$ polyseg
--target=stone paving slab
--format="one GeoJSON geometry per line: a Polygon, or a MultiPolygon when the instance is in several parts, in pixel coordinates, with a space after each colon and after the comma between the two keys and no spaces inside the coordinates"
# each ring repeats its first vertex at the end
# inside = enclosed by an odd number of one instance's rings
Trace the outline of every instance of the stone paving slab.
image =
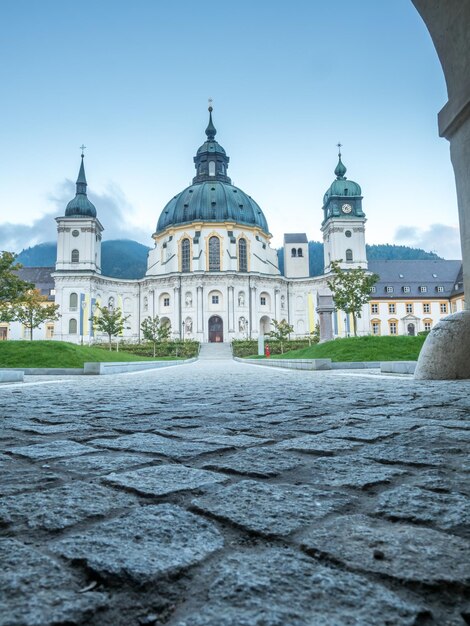
{"type": "Polygon", "coordinates": [[[355,426],[346,426],[330,430],[325,433],[325,437],[338,438],[362,442],[371,442],[387,438],[400,432],[398,430],[382,427],[360,425],[355,426]]]}
{"type": "Polygon", "coordinates": [[[115,519],[97,524],[88,530],[72,535],[50,545],[51,551],[66,558],[85,562],[88,567],[102,577],[109,579],[130,579],[139,584],[151,582],[174,574],[204,560],[212,553],[222,548],[224,542],[221,534],[213,524],[184,510],[177,506],[163,504],[141,507],[128,514],[115,519]]]}
{"type": "Polygon", "coordinates": [[[194,457],[199,455],[224,449],[229,447],[223,444],[208,444],[200,442],[186,441],[179,440],[162,437],[154,434],[144,433],[136,433],[134,434],[113,439],[97,439],[89,442],[92,446],[121,450],[128,450],[140,452],[147,452],[161,455],[176,459],[182,459],[194,457]]]}
{"type": "Polygon", "coordinates": [[[26,546],[14,539],[2,538],[0,542],[0,626],[45,626],[51,624],[83,624],[101,609],[108,605],[108,598],[106,593],[99,592],[79,593],[80,588],[84,586],[73,574],[49,557],[39,552],[30,546],[26,546]]]}
{"type": "Polygon", "coordinates": [[[286,548],[266,548],[262,550],[230,554],[226,559],[204,572],[204,577],[211,582],[197,609],[191,608],[187,615],[174,619],[175,626],[373,626],[383,625],[398,626],[417,626],[419,617],[425,614],[424,608],[401,599],[394,593],[378,584],[371,583],[365,577],[324,566],[302,554],[286,548]]]}
{"type": "Polygon", "coordinates": [[[329,491],[324,491],[307,486],[301,486],[265,484],[250,480],[243,480],[233,485],[216,488],[206,495],[192,501],[193,506],[199,510],[227,520],[250,531],[267,536],[286,536],[317,519],[343,507],[351,501],[347,496],[329,491]]]}
{"type": "Polygon", "coordinates": [[[303,464],[302,460],[289,453],[282,453],[265,448],[251,448],[244,451],[233,454],[216,457],[203,465],[204,468],[256,477],[274,477],[284,472],[299,467],[303,464]]]}
{"type": "Polygon", "coordinates": [[[128,453],[115,453],[110,451],[105,453],[98,452],[92,455],[88,455],[76,456],[69,459],[62,459],[54,461],[52,467],[77,473],[83,475],[97,475],[127,469],[131,467],[153,463],[158,463],[158,461],[150,459],[145,455],[140,455],[128,453]]]}
{"type": "Polygon", "coordinates": [[[0,455],[0,496],[3,496],[53,484],[58,480],[59,476],[54,472],[26,466],[21,462],[11,457],[4,455],[0,455]]]}
{"type": "Polygon", "coordinates": [[[434,466],[442,466],[445,462],[444,457],[424,448],[402,445],[397,445],[393,440],[385,444],[373,444],[363,449],[362,454],[366,457],[380,462],[421,467],[434,466]]]}
{"type": "Polygon", "coordinates": [[[358,443],[329,438],[324,435],[305,435],[307,436],[293,438],[276,444],[273,448],[277,450],[290,450],[325,456],[334,454],[339,451],[353,450],[358,447],[358,443]]]}
{"type": "MultiPolygon", "coordinates": [[[[403,520],[422,523],[429,523],[440,529],[452,529],[456,530],[461,529],[470,537],[470,498],[464,495],[456,493],[436,493],[413,486],[404,485],[399,487],[382,492],[378,498],[378,502],[374,510],[376,514],[382,515],[392,520],[403,520]]],[[[470,559],[468,563],[470,571],[470,559]]]]}
{"type": "Polygon", "coordinates": [[[308,466],[309,478],[309,482],[329,485],[349,487],[363,489],[383,483],[388,483],[398,476],[403,476],[407,474],[406,470],[393,466],[388,466],[354,455],[348,455],[342,457],[314,459],[308,466]]]}
{"type": "Polygon", "coordinates": [[[432,529],[387,523],[361,515],[354,515],[336,518],[319,524],[302,534],[300,541],[302,546],[315,556],[327,556],[353,569],[384,574],[402,581],[414,581],[432,585],[448,583],[470,584],[470,542],[432,529]]]}
{"type": "Polygon", "coordinates": [[[34,460],[49,459],[53,458],[66,457],[84,454],[96,451],[96,449],[70,440],[58,440],[46,443],[20,447],[12,447],[6,448],[6,451],[18,456],[25,457],[34,460]]]}
{"type": "Polygon", "coordinates": [[[152,496],[160,496],[181,491],[188,491],[227,481],[227,477],[214,472],[177,465],[161,465],[154,467],[148,467],[118,474],[111,474],[102,479],[107,483],[116,486],[125,487],[143,495],[152,496]]]}
{"type": "Polygon", "coordinates": [[[118,492],[102,486],[76,481],[66,485],[32,493],[27,493],[0,498],[0,522],[9,525],[14,524],[18,527],[56,531],[69,527],[90,517],[103,516],[114,510],[135,504],[135,499],[130,495],[118,492]]]}

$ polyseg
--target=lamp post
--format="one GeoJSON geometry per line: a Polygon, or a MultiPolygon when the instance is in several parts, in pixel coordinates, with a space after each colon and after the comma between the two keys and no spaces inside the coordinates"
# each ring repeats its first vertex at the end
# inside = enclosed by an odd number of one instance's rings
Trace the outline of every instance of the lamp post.
{"type": "Polygon", "coordinates": [[[184,343],[184,339],[185,325],[185,321],[182,321],[182,340],[184,343]]]}

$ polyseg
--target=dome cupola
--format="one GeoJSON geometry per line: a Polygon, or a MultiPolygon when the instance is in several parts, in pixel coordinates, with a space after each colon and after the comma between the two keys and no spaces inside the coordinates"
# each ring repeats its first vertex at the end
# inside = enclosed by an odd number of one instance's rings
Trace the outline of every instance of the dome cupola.
{"type": "Polygon", "coordinates": [[[336,178],[332,183],[326,192],[323,199],[323,208],[325,216],[325,220],[331,217],[340,215],[354,217],[354,216],[365,217],[362,208],[362,191],[360,185],[352,180],[348,180],[345,175],[348,170],[342,161],[340,148],[342,144],[338,144],[339,151],[338,154],[338,163],[334,171],[336,178]]]}
{"type": "Polygon", "coordinates": [[[88,217],[96,218],[97,214],[96,208],[90,201],[87,196],[87,184],[84,166],[84,154],[83,152],[84,146],[82,146],[81,161],[78,177],[76,183],[76,196],[67,205],[65,213],[66,217],[88,217]]]}
{"type": "Polygon", "coordinates": [[[215,139],[217,132],[212,119],[212,106],[209,106],[209,121],[205,132],[207,139],[198,150],[194,159],[196,173],[191,186],[185,189],[168,202],[164,208],[159,218],[156,230],[156,235],[170,227],[197,222],[229,222],[235,224],[258,227],[265,233],[269,235],[269,228],[263,212],[257,203],[248,195],[240,189],[231,184],[231,179],[226,175],[229,159],[224,149],[215,139]]]}

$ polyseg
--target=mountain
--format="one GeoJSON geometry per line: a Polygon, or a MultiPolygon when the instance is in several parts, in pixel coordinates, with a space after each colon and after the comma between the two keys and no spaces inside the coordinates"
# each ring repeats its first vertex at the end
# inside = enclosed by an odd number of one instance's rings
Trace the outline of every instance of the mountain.
{"type": "MultiPolygon", "coordinates": [[[[411,260],[440,259],[441,257],[434,253],[425,251],[421,249],[400,245],[380,244],[374,245],[366,245],[367,257],[370,260],[374,259],[389,260],[397,259],[400,260],[411,260]]],[[[313,276],[322,275],[324,266],[323,245],[321,242],[309,241],[309,275],[313,276]]],[[[284,273],[284,263],[283,248],[277,249],[279,263],[279,267],[282,274],[284,273]]]]}
{"type": "MultiPolygon", "coordinates": [[[[144,276],[147,268],[147,255],[150,248],[133,240],[111,240],[102,242],[102,275],[118,278],[136,279],[144,276]]],[[[56,244],[52,242],[37,245],[24,250],[17,256],[17,261],[26,267],[50,267],[55,265],[56,259],[56,244]]]]}
{"type": "MultiPolygon", "coordinates": [[[[147,268],[147,255],[150,248],[133,240],[110,240],[102,242],[102,275],[119,278],[136,279],[144,276],[147,268]]],[[[435,253],[427,252],[421,249],[398,245],[384,244],[366,246],[368,259],[377,259],[390,260],[394,259],[407,260],[440,259],[435,253]]],[[[17,260],[26,267],[50,267],[55,265],[56,257],[56,244],[51,242],[41,244],[25,249],[18,255],[17,260]]],[[[321,242],[309,241],[310,276],[317,276],[323,274],[323,246],[321,242]]],[[[284,264],[283,247],[277,250],[281,274],[284,270],[284,264]]]]}

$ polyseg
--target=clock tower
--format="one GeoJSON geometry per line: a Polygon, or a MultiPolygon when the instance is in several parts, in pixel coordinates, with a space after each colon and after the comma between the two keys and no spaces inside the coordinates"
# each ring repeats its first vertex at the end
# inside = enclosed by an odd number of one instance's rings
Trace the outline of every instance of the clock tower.
{"type": "MultiPolygon", "coordinates": [[[[323,233],[324,253],[324,272],[328,274],[331,270],[331,261],[338,261],[342,269],[351,269],[358,268],[367,269],[367,264],[365,240],[365,215],[362,209],[362,196],[361,187],[355,182],[347,179],[345,175],[347,170],[341,159],[340,150],[338,154],[339,160],[334,172],[337,177],[324,195],[323,206],[324,217],[321,228],[323,233]]],[[[339,149],[342,144],[338,144],[339,149]]]]}

